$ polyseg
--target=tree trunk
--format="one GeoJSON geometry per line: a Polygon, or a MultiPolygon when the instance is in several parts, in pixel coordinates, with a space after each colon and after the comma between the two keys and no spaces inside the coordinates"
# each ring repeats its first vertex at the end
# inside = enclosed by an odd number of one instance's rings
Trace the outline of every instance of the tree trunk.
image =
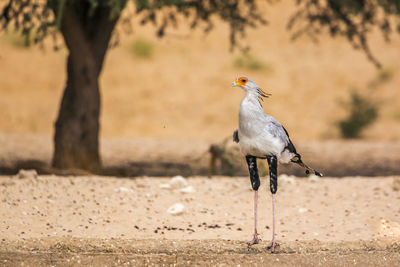
{"type": "Polygon", "coordinates": [[[69,51],[67,62],[67,81],[55,127],[55,133],[54,140],[55,146],[52,165],[57,168],[66,169],[77,168],[97,172],[101,169],[101,162],[99,152],[99,136],[100,94],[98,81],[104,59],[112,33],[118,18],[110,19],[110,8],[106,6],[97,7],[94,14],[90,14],[86,1],[67,2],[64,8],[61,25],[61,32],[69,51]]]}
{"type": "Polygon", "coordinates": [[[55,167],[64,169],[75,168],[83,169],[93,171],[98,171],[101,165],[100,161],[98,136],[99,128],[100,100],[100,96],[98,84],[98,77],[95,72],[95,66],[89,60],[85,60],[85,55],[82,55],[82,62],[74,62],[73,57],[69,54],[67,66],[67,84],[64,93],[58,117],[55,126],[55,135],[54,139],[55,145],[53,164],[55,167]]]}

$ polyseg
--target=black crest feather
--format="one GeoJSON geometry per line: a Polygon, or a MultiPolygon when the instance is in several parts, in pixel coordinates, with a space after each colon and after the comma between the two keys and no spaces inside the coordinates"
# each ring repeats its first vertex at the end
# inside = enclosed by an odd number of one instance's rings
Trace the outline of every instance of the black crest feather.
{"type": "Polygon", "coordinates": [[[263,98],[268,98],[272,95],[271,94],[264,92],[261,88],[257,88],[257,93],[258,91],[259,97],[258,96],[260,104],[261,106],[261,101],[263,101],[263,98]]]}

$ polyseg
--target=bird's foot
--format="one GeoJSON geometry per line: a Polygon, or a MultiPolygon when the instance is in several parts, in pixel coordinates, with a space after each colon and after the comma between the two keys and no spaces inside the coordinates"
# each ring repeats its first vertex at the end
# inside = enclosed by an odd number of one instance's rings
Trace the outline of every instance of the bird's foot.
{"type": "Polygon", "coordinates": [[[253,239],[251,241],[247,242],[247,245],[250,246],[256,244],[258,244],[261,240],[262,239],[258,238],[258,233],[254,233],[253,239]]]}
{"type": "Polygon", "coordinates": [[[279,244],[275,241],[272,241],[270,246],[269,246],[266,248],[271,250],[271,253],[275,253],[275,249],[281,245],[279,244]]]}

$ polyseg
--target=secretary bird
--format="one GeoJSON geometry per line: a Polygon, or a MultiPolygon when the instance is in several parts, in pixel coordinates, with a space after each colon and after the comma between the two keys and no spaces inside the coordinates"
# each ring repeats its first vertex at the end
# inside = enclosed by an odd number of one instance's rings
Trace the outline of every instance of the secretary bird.
{"type": "Polygon", "coordinates": [[[306,174],[312,172],[321,177],[321,173],[304,164],[299,153],[297,153],[295,148],[289,137],[288,133],[284,127],[274,118],[264,113],[261,102],[264,97],[268,97],[271,95],[266,93],[261,89],[248,77],[240,77],[232,83],[232,87],[239,87],[245,91],[245,96],[241,102],[239,113],[239,128],[233,132],[233,140],[239,144],[242,152],[245,156],[249,171],[251,183],[254,193],[254,235],[252,240],[248,244],[249,246],[259,242],[257,227],[257,213],[258,191],[260,184],[256,159],[267,159],[269,167],[270,183],[270,190],[272,194],[272,215],[273,219],[272,234],[272,241],[270,247],[272,253],[277,245],[275,237],[275,197],[277,190],[277,167],[278,161],[281,163],[287,163],[292,162],[297,164],[306,169],[306,174]]]}

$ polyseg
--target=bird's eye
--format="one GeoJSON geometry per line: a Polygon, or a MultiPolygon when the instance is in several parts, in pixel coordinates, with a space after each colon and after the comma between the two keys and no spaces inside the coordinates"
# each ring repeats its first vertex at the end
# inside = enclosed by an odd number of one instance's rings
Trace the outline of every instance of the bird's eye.
{"type": "Polygon", "coordinates": [[[248,81],[246,79],[242,79],[241,81],[242,83],[246,83],[248,81]]]}

